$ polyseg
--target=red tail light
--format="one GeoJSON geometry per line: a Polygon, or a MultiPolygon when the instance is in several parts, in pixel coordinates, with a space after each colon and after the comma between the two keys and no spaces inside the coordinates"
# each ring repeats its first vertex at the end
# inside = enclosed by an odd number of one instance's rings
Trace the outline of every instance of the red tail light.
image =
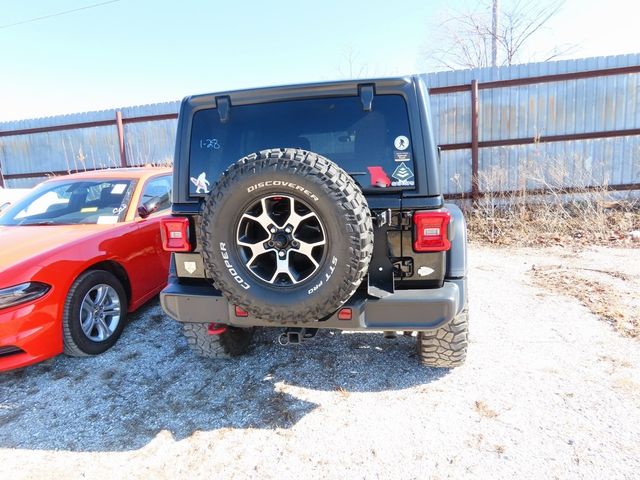
{"type": "Polygon", "coordinates": [[[242,308],[238,306],[235,306],[235,313],[236,317],[248,317],[248,312],[242,308]]]}
{"type": "Polygon", "coordinates": [[[343,308],[339,310],[338,315],[338,319],[341,320],[351,320],[352,318],[352,309],[350,308],[343,308]]]}
{"type": "Polygon", "coordinates": [[[191,247],[188,236],[189,226],[189,219],[185,217],[169,217],[161,219],[161,234],[163,247],[165,251],[178,252],[183,252],[190,251],[191,247]]]}
{"type": "Polygon", "coordinates": [[[447,233],[451,217],[449,211],[436,211],[432,212],[422,211],[414,213],[413,219],[415,227],[414,232],[414,242],[413,247],[416,252],[436,252],[449,250],[451,245],[447,233]]]}

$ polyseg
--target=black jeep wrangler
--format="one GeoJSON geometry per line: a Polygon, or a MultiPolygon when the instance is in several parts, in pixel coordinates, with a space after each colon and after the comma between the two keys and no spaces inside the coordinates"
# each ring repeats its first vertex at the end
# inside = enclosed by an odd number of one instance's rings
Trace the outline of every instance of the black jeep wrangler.
{"type": "Polygon", "coordinates": [[[419,357],[426,366],[453,367],[463,364],[467,348],[466,229],[464,217],[456,205],[444,204],[439,179],[439,153],[433,137],[427,90],[420,76],[362,81],[347,81],[245,90],[187,97],[181,102],[174,164],[173,215],[162,222],[164,249],[173,252],[168,285],[160,295],[164,311],[182,324],[191,348],[203,356],[221,358],[242,354],[248,349],[255,327],[283,327],[280,344],[295,343],[314,336],[319,328],[384,332],[390,337],[400,330],[408,334],[416,332],[419,357]]]}

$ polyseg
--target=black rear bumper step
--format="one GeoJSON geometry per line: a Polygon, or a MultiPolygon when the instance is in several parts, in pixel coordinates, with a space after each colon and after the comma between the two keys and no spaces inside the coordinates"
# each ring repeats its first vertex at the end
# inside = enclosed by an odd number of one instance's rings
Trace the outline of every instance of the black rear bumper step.
{"type": "Polygon", "coordinates": [[[161,303],[165,312],[177,321],[189,323],[202,323],[211,322],[227,324],[240,327],[261,326],[281,327],[286,326],[300,326],[347,330],[433,330],[447,324],[464,308],[466,301],[466,279],[447,280],[441,288],[413,290],[397,290],[391,295],[381,298],[372,298],[364,294],[356,294],[336,312],[325,320],[316,322],[283,325],[255,318],[251,316],[239,317],[235,316],[235,306],[230,304],[211,287],[174,284],[169,284],[160,294],[161,303]],[[351,308],[351,320],[340,320],[337,313],[344,308],[351,308]]]}

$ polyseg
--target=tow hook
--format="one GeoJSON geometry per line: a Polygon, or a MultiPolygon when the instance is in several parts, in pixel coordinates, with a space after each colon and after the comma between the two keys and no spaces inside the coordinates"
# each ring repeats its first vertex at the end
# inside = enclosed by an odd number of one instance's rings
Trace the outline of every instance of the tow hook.
{"type": "Polygon", "coordinates": [[[317,328],[311,328],[289,327],[283,333],[279,335],[278,339],[278,343],[283,346],[293,345],[297,345],[302,344],[303,340],[307,340],[313,338],[316,334],[318,330],[317,328]]]}

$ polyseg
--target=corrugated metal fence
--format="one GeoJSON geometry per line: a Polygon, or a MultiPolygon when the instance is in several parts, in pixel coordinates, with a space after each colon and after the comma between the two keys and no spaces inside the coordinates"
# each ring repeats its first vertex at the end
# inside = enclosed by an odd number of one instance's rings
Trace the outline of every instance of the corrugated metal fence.
{"type": "MultiPolygon", "coordinates": [[[[469,196],[476,198],[488,191],[531,191],[560,186],[577,190],[605,185],[616,190],[640,189],[640,54],[529,64],[517,66],[434,73],[424,75],[430,90],[437,140],[442,149],[442,183],[445,193],[452,197],[469,196]]],[[[46,174],[114,166],[164,162],[172,160],[178,102],[15,122],[0,123],[0,168],[6,184],[14,187],[33,185],[46,174]]]]}
{"type": "Polygon", "coordinates": [[[432,113],[435,121],[438,142],[441,146],[443,169],[442,182],[446,193],[453,197],[468,193],[476,197],[487,191],[524,190],[533,191],[551,186],[577,190],[605,185],[612,189],[627,190],[640,188],[640,54],[530,64],[507,67],[433,73],[425,76],[431,92],[432,113]]]}
{"type": "Polygon", "coordinates": [[[82,170],[172,162],[179,101],[159,104],[130,107],[117,110],[108,110],[21,121],[0,123],[0,183],[10,187],[28,187],[36,184],[47,176],[82,170]]]}

